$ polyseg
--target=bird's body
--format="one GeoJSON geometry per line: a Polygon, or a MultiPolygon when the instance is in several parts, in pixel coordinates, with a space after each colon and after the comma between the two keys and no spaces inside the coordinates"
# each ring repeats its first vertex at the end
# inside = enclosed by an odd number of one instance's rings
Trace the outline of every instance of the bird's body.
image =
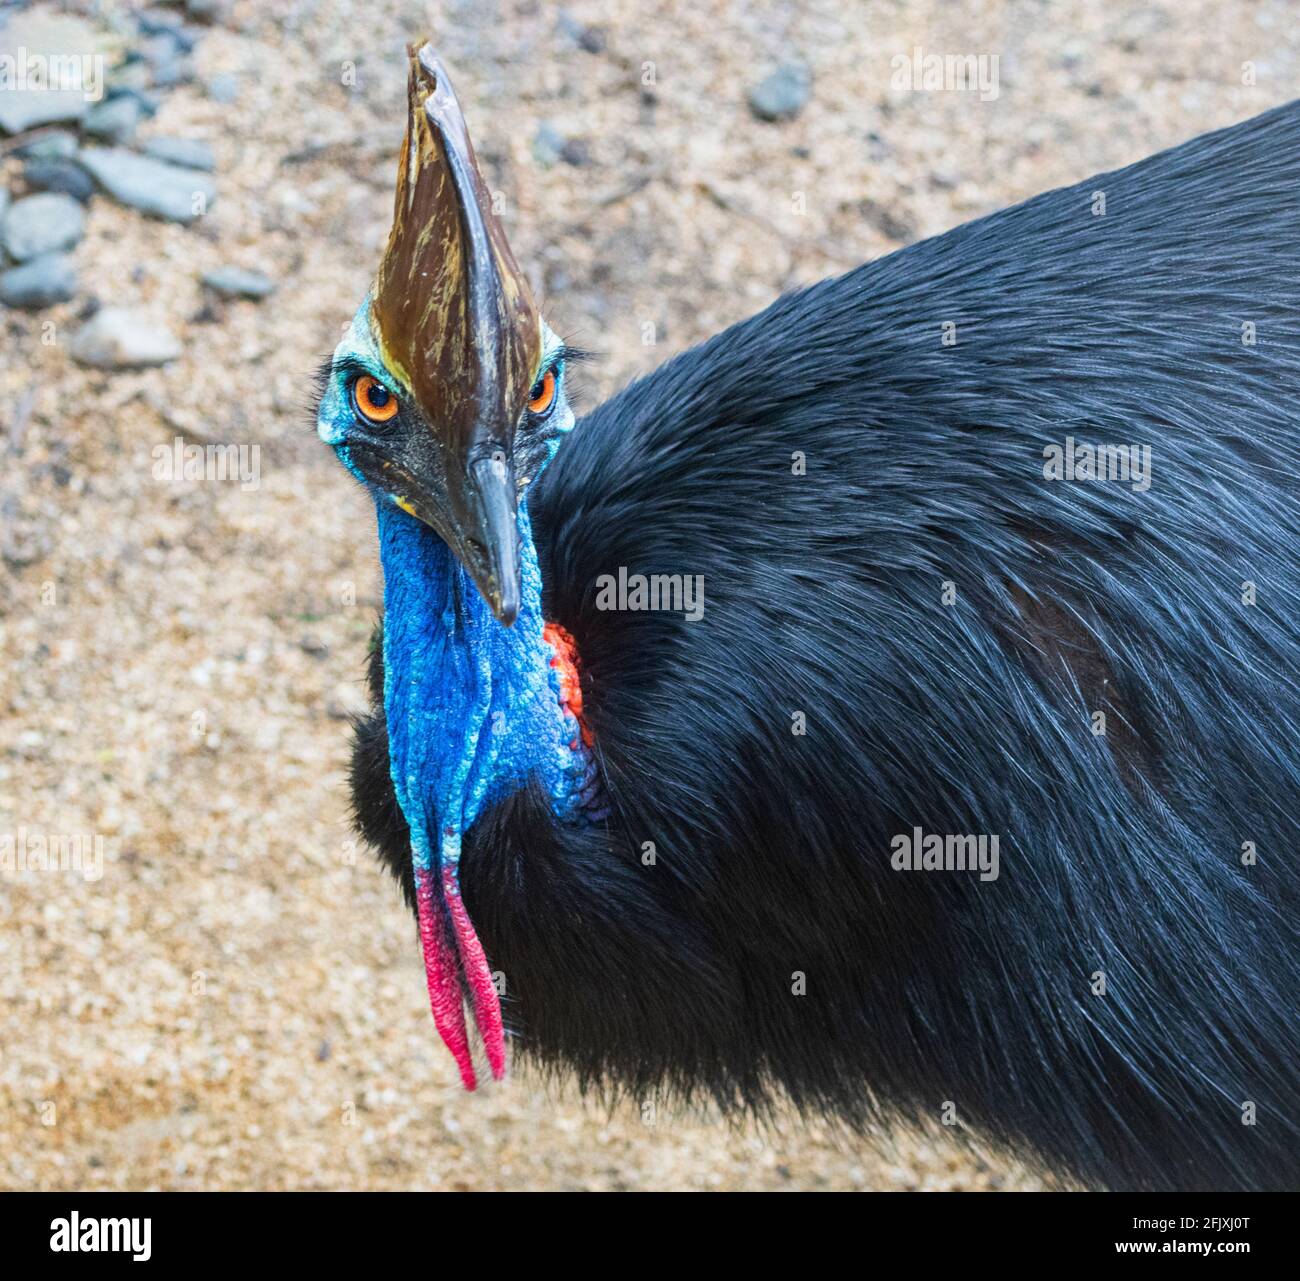
{"type": "Polygon", "coordinates": [[[504,975],[503,1018],[524,1055],[640,1097],[658,1089],[763,1112],[778,1094],[860,1125],[897,1118],[944,1120],[1092,1184],[1160,1189],[1296,1185],[1297,846],[1300,835],[1300,106],[1291,106],[1068,190],[1054,192],[790,296],[640,380],[581,420],[519,507],[525,554],[520,622],[504,630],[440,536],[401,510],[380,510],[440,586],[433,602],[385,557],[387,634],[371,665],[377,711],[358,730],[352,787],[360,825],[414,897],[411,827],[392,780],[437,775],[423,804],[430,828],[454,811],[460,890],[492,971],[504,975]],[[622,574],[702,580],[703,610],[603,608],[602,586],[622,574]],[[995,836],[992,870],[902,870],[899,842],[995,836]],[[543,621],[572,636],[581,676],[581,721],[564,697],[543,621]],[[1124,479],[1082,477],[1080,446],[1134,447],[1124,479]],[[431,756],[468,761],[450,793],[431,756]],[[406,691],[423,679],[428,714],[413,723],[406,691]],[[394,723],[403,726],[400,766],[388,754],[394,723]]]}

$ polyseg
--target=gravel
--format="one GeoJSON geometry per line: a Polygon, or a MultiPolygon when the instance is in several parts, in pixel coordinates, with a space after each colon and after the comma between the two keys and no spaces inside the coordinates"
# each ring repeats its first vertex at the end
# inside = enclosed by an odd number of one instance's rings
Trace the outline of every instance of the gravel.
{"type": "Polygon", "coordinates": [[[87,112],[89,104],[80,91],[56,91],[17,89],[7,88],[0,92],[0,131],[10,134],[16,134],[46,124],[79,121],[87,112]]]}
{"type": "Polygon", "coordinates": [[[212,78],[207,87],[208,96],[215,102],[222,105],[232,105],[238,100],[242,88],[240,78],[233,74],[222,74],[212,78]]]}
{"type": "Polygon", "coordinates": [[[29,159],[22,169],[23,181],[30,190],[67,194],[83,204],[88,202],[96,190],[94,182],[84,169],[71,160],[63,159],[37,159],[29,159]]]}
{"type": "Polygon", "coordinates": [[[155,159],[176,166],[210,172],[215,169],[215,158],[211,143],[198,139],[158,136],[147,139],[143,144],[144,152],[155,159]]]}
{"type": "Polygon", "coordinates": [[[804,108],[811,93],[811,72],[805,63],[788,62],[783,64],[750,90],[748,100],[752,112],[759,120],[774,122],[794,119],[804,108]]]}
{"type": "Polygon", "coordinates": [[[16,149],[16,154],[22,158],[47,160],[72,158],[79,148],[76,134],[63,130],[55,130],[36,137],[31,141],[16,149]]]}
{"type": "Polygon", "coordinates": [[[83,235],[86,214],[79,202],[66,194],[43,192],[14,201],[5,216],[0,241],[10,257],[19,263],[44,254],[65,250],[77,244],[83,235]]]}
{"type": "Polygon", "coordinates": [[[104,190],[122,203],[164,220],[188,223],[205,214],[211,207],[216,195],[215,183],[210,176],[197,170],[185,169],[125,150],[88,148],[79,153],[77,160],[104,190]]]}
{"type": "Polygon", "coordinates": [[[144,111],[139,100],[133,96],[120,96],[101,103],[89,112],[81,123],[83,134],[114,144],[125,143],[131,139],[144,115],[144,111]]]}
{"type": "Polygon", "coordinates": [[[105,370],[120,370],[162,365],[175,359],[182,353],[182,345],[169,329],[136,310],[120,307],[107,307],[98,311],[71,339],[70,352],[74,360],[81,364],[105,370]]]}
{"type": "Polygon", "coordinates": [[[63,254],[48,254],[40,256],[0,274],[0,303],[12,308],[41,309],[69,300],[74,296],[77,286],[76,274],[70,258],[63,254]]]}
{"type": "Polygon", "coordinates": [[[203,274],[202,283],[224,297],[259,300],[269,296],[276,290],[275,282],[263,274],[234,267],[221,267],[203,274]]]}

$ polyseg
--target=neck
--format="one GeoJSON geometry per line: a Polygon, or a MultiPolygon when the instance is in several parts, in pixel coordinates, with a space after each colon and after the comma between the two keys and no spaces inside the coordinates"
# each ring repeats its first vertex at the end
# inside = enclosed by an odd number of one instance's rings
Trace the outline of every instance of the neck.
{"type": "Polygon", "coordinates": [[[378,504],[380,550],[385,582],[385,704],[392,781],[410,829],[422,942],[435,1022],[459,1063],[467,1087],[474,1088],[459,980],[463,973],[495,1076],[505,1068],[498,998],[482,950],[460,899],[458,869],[464,835],[489,805],[536,779],[545,790],[557,820],[579,818],[594,769],[578,723],[566,704],[554,652],[543,633],[540,572],[525,504],[520,507],[522,605],[513,628],[503,627],[443,541],[429,527],[384,501],[378,504]]]}

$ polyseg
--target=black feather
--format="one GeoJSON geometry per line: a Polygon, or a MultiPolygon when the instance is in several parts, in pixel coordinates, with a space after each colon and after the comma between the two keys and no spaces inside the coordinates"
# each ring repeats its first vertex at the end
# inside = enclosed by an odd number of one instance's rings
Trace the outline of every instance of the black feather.
{"type": "MultiPolygon", "coordinates": [[[[1292,105],[1120,171],[1032,200],[782,300],[632,385],[584,419],[530,497],[550,616],[577,638],[587,712],[615,816],[601,829],[557,828],[542,797],[524,792],[501,804],[471,831],[461,866],[465,898],[494,966],[507,974],[506,1012],[523,1052],[596,1088],[676,1092],[762,1113],[782,1090],[800,1107],[865,1127],[883,1118],[936,1118],[950,1100],[961,1128],[1094,1185],[1159,1189],[1296,1186],[1297,817],[1300,813],[1300,508],[1300,105],[1292,105]],[[890,839],[919,825],[928,832],[1000,834],[1001,876],[892,871],[890,839]],[[1066,438],[1152,446],[1152,487],[1044,480],[1043,448],[1066,438]],[[704,575],[705,617],[597,610],[595,580],[617,570],[704,575]],[[1094,737],[1090,713],[1107,712],[1108,733],[1094,737]],[[1241,864],[1242,842],[1256,842],[1258,865],[1241,864]]],[[[388,784],[382,712],[358,730],[353,782],[361,828],[410,887],[405,827],[388,784]]]]}

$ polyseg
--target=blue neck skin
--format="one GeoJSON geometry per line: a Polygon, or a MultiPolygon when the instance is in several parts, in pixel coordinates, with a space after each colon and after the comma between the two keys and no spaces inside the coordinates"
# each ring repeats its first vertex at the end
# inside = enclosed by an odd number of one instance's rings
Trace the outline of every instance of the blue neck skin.
{"type": "Polygon", "coordinates": [[[536,776],[560,821],[581,820],[591,803],[596,769],[573,716],[561,702],[558,673],[549,665],[554,654],[542,633],[541,578],[525,502],[518,511],[521,546],[521,608],[512,628],[502,626],[445,543],[425,524],[385,500],[377,503],[381,561],[385,580],[385,710],[389,737],[390,769],[398,800],[410,826],[413,858],[417,870],[450,869],[455,879],[464,835],[486,808],[536,776]]]}

